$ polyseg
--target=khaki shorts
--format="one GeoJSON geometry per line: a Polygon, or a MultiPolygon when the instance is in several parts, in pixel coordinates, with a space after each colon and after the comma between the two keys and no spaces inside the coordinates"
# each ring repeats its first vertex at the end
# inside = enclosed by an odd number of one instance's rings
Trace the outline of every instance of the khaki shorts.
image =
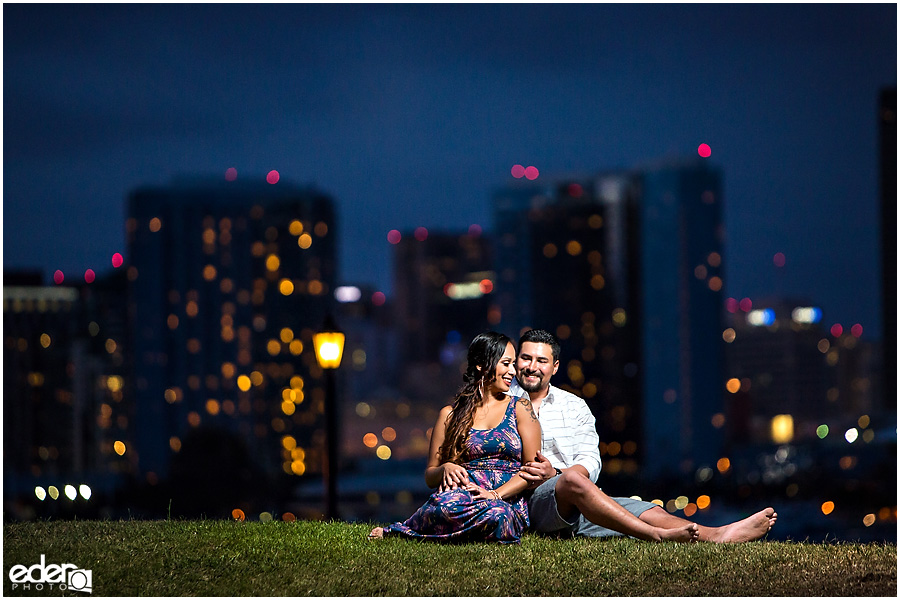
{"type": "MultiPolygon", "coordinates": [[[[558,475],[541,484],[532,494],[528,501],[528,506],[531,525],[532,530],[539,533],[567,537],[579,536],[590,537],[600,537],[623,536],[624,534],[592,523],[579,514],[571,522],[559,515],[555,492],[558,475]]],[[[614,496],[613,500],[637,517],[647,510],[658,505],[648,502],[614,496]]]]}

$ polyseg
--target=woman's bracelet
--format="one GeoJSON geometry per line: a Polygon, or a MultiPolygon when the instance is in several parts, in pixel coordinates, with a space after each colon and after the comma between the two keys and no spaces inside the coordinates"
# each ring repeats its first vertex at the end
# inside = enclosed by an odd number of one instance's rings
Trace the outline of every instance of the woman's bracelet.
{"type": "Polygon", "coordinates": [[[490,490],[490,493],[493,495],[496,500],[500,500],[502,499],[499,494],[496,490],[490,490]]]}

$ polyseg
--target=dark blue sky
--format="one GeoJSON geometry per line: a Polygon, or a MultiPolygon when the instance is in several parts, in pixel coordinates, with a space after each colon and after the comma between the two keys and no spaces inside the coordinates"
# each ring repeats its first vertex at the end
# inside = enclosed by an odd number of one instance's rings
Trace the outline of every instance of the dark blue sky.
{"type": "Polygon", "coordinates": [[[48,280],[57,267],[74,281],[88,268],[107,271],[113,252],[124,252],[124,203],[127,192],[142,184],[164,184],[180,173],[220,176],[233,166],[241,179],[262,179],[273,168],[291,183],[312,183],[337,198],[343,282],[369,282],[391,291],[389,229],[462,229],[475,222],[492,230],[491,191],[512,181],[511,165],[537,165],[543,177],[638,166],[666,156],[693,155],[701,142],[712,146],[710,161],[723,169],[726,235],[725,293],[738,298],[785,294],[808,297],[824,308],[825,323],[863,324],[867,336],[880,333],[879,215],[877,111],[879,89],[897,86],[897,5],[643,5],[56,5],[4,4],[3,268],[41,268],[48,280]],[[783,251],[787,265],[775,269],[772,256],[783,251]]]}

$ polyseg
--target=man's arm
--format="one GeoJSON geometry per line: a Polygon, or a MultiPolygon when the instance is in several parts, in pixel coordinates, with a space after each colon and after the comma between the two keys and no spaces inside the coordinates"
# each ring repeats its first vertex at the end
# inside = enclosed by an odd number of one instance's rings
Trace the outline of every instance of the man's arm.
{"type": "Polygon", "coordinates": [[[599,449],[599,436],[596,429],[596,420],[585,402],[576,396],[572,397],[566,409],[570,413],[574,430],[573,434],[575,445],[575,450],[571,466],[583,469],[583,474],[596,484],[601,468],[601,459],[599,449]]]}

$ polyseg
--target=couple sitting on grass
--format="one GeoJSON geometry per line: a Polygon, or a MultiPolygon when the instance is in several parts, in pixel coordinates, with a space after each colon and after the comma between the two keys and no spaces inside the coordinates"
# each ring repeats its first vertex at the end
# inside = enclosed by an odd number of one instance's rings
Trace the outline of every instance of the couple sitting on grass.
{"type": "Polygon", "coordinates": [[[559,344],[553,335],[543,330],[530,330],[521,337],[518,356],[509,337],[492,331],[478,335],[469,346],[464,383],[451,405],[442,409],[432,433],[425,477],[428,485],[438,490],[406,521],[372,529],[369,538],[398,537],[444,541],[489,541],[517,544],[526,528],[544,534],[596,537],[625,535],[644,540],[690,542],[744,542],[762,538],[776,522],[776,512],[769,507],[744,519],[719,527],[705,527],[675,516],[655,504],[626,498],[610,498],[595,483],[600,471],[599,439],[591,412],[583,399],[549,384],[559,365],[559,344]]]}

